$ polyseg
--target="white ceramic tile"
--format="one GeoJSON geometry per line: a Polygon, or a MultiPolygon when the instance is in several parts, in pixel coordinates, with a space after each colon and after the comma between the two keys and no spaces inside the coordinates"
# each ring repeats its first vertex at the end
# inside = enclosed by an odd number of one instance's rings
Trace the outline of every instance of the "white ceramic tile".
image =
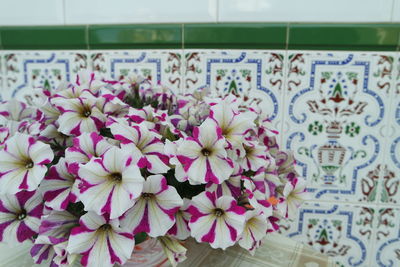
{"type": "Polygon", "coordinates": [[[333,1],[309,0],[245,0],[220,0],[219,5],[219,22],[250,21],[297,22],[389,22],[391,18],[392,0],[337,0],[333,1]]]}
{"type": "Polygon", "coordinates": [[[37,0],[33,1],[29,0],[14,0],[10,1],[6,0],[0,0],[0,26],[9,25],[59,25],[64,23],[63,12],[63,0],[37,0]]]}
{"type": "Polygon", "coordinates": [[[400,22],[400,0],[393,0],[394,2],[392,12],[392,21],[395,22],[400,22]]]}
{"type": "Polygon", "coordinates": [[[120,0],[116,1],[102,0],[66,0],[66,24],[96,24],[119,23],[154,23],[169,22],[173,23],[182,22],[216,22],[217,10],[217,0],[197,1],[199,0],[171,0],[167,1],[153,0],[142,1],[136,0],[120,0]]]}

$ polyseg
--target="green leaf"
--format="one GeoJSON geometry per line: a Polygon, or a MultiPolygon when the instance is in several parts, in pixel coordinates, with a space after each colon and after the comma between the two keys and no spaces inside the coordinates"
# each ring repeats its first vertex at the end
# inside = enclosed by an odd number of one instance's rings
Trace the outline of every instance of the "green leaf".
{"type": "Polygon", "coordinates": [[[143,242],[147,239],[147,233],[143,232],[139,233],[134,236],[135,240],[135,245],[139,244],[143,242]]]}

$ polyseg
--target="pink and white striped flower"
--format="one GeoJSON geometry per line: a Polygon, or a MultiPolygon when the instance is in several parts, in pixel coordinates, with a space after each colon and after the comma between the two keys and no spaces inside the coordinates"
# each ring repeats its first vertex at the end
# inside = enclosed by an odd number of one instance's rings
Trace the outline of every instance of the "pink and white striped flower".
{"type": "Polygon", "coordinates": [[[298,212],[298,210],[301,205],[307,198],[306,187],[307,183],[304,179],[300,178],[295,178],[286,184],[283,189],[282,196],[278,205],[277,204],[277,209],[280,215],[286,218],[293,218],[298,212]]]}
{"type": "Polygon", "coordinates": [[[191,235],[199,242],[208,242],[214,248],[220,248],[224,249],[235,244],[244,228],[245,220],[245,208],[238,206],[236,200],[230,196],[224,196],[217,198],[215,192],[204,192],[192,198],[192,202],[188,209],[188,210],[191,215],[189,226],[191,230],[191,235]]]}
{"type": "Polygon", "coordinates": [[[106,84],[101,81],[96,79],[95,74],[89,71],[85,70],[81,70],[77,75],[75,85],[71,86],[66,86],[59,88],[55,94],[56,97],[60,97],[70,99],[74,98],[87,97],[91,97],[98,94],[99,90],[106,84]]]}
{"type": "Polygon", "coordinates": [[[188,225],[190,219],[190,215],[187,210],[189,206],[190,202],[190,200],[186,198],[183,199],[183,204],[180,208],[175,215],[176,223],[169,229],[168,234],[178,239],[183,240],[189,237],[190,235],[190,230],[188,225]]]}
{"type": "Polygon", "coordinates": [[[75,254],[82,254],[81,264],[84,266],[96,267],[100,266],[105,267],[111,267],[115,264],[124,264],[131,256],[135,243],[134,236],[125,229],[120,227],[119,219],[109,219],[103,216],[98,215],[95,213],[90,211],[80,218],[80,226],[72,229],[67,248],[68,253],[75,254]]]}
{"type": "Polygon", "coordinates": [[[68,165],[64,158],[61,158],[57,164],[50,167],[49,171],[40,185],[40,191],[42,192],[45,202],[46,206],[58,211],[66,210],[69,203],[73,203],[77,201],[79,192],[77,185],[77,183],[75,183],[76,177],[68,171],[68,165]]]}
{"type": "Polygon", "coordinates": [[[158,174],[165,173],[170,169],[168,165],[168,156],[165,155],[164,150],[164,146],[160,139],[158,134],[152,131],[149,131],[145,125],[133,125],[131,126],[127,124],[126,120],[122,119],[115,119],[110,123],[109,127],[115,139],[121,141],[121,147],[125,147],[129,148],[137,161],[138,166],[141,168],[147,168],[152,173],[158,174]]]}
{"type": "Polygon", "coordinates": [[[11,244],[15,242],[22,242],[33,237],[33,236],[39,232],[40,218],[43,211],[43,206],[41,196],[37,191],[22,191],[15,194],[16,195],[6,194],[0,195],[0,241],[8,242],[11,244]]]}
{"type": "Polygon", "coordinates": [[[243,143],[244,152],[243,157],[239,158],[238,161],[240,165],[244,170],[248,170],[257,171],[259,168],[264,167],[268,164],[268,160],[266,147],[258,144],[257,142],[253,141],[248,141],[243,143]]]}
{"type": "Polygon", "coordinates": [[[95,132],[91,133],[84,133],[79,136],[73,139],[73,146],[68,148],[65,153],[65,158],[68,163],[68,169],[75,174],[77,174],[81,164],[85,164],[90,161],[91,158],[96,157],[94,158],[100,157],[108,150],[114,146],[105,140],[106,139],[95,132]]]}
{"type": "Polygon", "coordinates": [[[46,164],[49,164],[53,159],[54,155],[49,145],[36,140],[32,137],[25,134],[17,133],[5,142],[4,149],[0,151],[0,192],[3,193],[15,194],[21,190],[26,190],[31,191],[36,189],[47,171],[46,164]]]}
{"type": "Polygon", "coordinates": [[[60,110],[61,114],[57,121],[59,125],[59,131],[66,135],[78,136],[85,132],[95,132],[99,130],[104,126],[106,119],[105,115],[97,108],[96,104],[96,100],[93,98],[82,98],[66,99],[59,97],[52,99],[52,103],[60,110]]]}
{"type": "Polygon", "coordinates": [[[167,185],[167,182],[164,176],[160,175],[150,175],[146,180],[143,186],[143,191],[140,197],[136,201],[135,205],[130,209],[126,213],[121,221],[122,226],[132,230],[134,234],[145,232],[152,237],[162,236],[175,224],[175,214],[183,204],[182,200],[174,187],[167,185]]]}
{"type": "Polygon", "coordinates": [[[255,210],[249,211],[246,212],[246,220],[244,229],[239,241],[239,245],[244,248],[248,250],[254,256],[255,251],[261,244],[261,240],[265,237],[267,232],[268,226],[267,216],[259,211],[255,210]]]}
{"type": "Polygon", "coordinates": [[[116,147],[112,147],[104,153],[101,159],[97,158],[93,158],[86,164],[80,167],[78,173],[81,180],[79,187],[80,191],[79,198],[85,205],[85,209],[94,211],[100,215],[105,213],[110,214],[111,219],[117,218],[134,205],[136,199],[141,194],[144,181],[139,169],[133,160],[131,151],[127,149],[120,149],[116,147]]]}
{"type": "Polygon", "coordinates": [[[213,183],[220,184],[229,178],[233,171],[233,163],[230,158],[227,157],[227,152],[225,149],[225,140],[221,134],[221,129],[210,121],[206,121],[199,127],[194,128],[193,133],[193,137],[186,138],[179,146],[177,150],[177,157],[181,163],[185,172],[186,172],[190,183],[193,184],[202,184],[211,182],[213,183]]]}
{"type": "Polygon", "coordinates": [[[10,100],[2,103],[0,103],[0,116],[3,117],[8,120],[13,121],[21,121],[32,118],[36,115],[35,109],[33,107],[29,107],[24,103],[14,99],[10,100]]]}
{"type": "Polygon", "coordinates": [[[62,243],[67,244],[69,235],[72,228],[79,225],[78,220],[75,216],[70,213],[66,211],[50,211],[50,213],[41,217],[41,222],[40,224],[38,236],[35,241],[35,244],[30,251],[35,263],[40,264],[44,261],[51,260],[56,256],[55,250],[54,246],[62,243]]]}
{"type": "Polygon", "coordinates": [[[236,98],[232,96],[228,96],[222,100],[218,103],[212,106],[210,112],[210,118],[218,124],[222,131],[222,135],[227,139],[228,147],[231,147],[235,148],[240,147],[244,139],[245,134],[255,127],[254,122],[257,116],[254,112],[239,112],[236,102],[236,98]]]}
{"type": "Polygon", "coordinates": [[[234,165],[234,170],[231,176],[221,184],[208,183],[206,186],[206,191],[212,192],[216,193],[218,197],[226,195],[227,196],[231,196],[235,198],[236,200],[241,194],[242,188],[242,175],[243,169],[238,166],[238,164],[234,165]]]}

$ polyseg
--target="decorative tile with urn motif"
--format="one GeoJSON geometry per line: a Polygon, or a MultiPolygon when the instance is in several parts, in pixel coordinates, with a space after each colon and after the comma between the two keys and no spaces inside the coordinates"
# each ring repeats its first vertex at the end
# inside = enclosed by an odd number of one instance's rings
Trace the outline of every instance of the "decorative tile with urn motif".
{"type": "Polygon", "coordinates": [[[282,98],[284,89],[285,63],[285,57],[286,51],[263,51],[241,50],[184,50],[184,62],[183,85],[185,92],[191,92],[200,88],[207,87],[214,94],[220,96],[224,96],[228,94],[233,94],[239,97],[244,105],[251,106],[252,98],[259,104],[265,113],[274,123],[275,127],[280,131],[280,123],[282,123],[282,98]]]}
{"type": "Polygon", "coordinates": [[[182,80],[181,74],[182,58],[182,50],[105,50],[101,51],[91,51],[90,54],[92,65],[94,72],[103,79],[122,80],[130,74],[135,74],[149,79],[154,85],[161,84],[176,92],[180,92],[182,80]]]}
{"type": "Polygon", "coordinates": [[[5,51],[1,54],[4,61],[3,87],[4,89],[1,95],[3,100],[14,98],[21,99],[35,87],[41,87],[51,89],[55,89],[61,81],[65,80],[70,81],[74,79],[78,71],[88,67],[87,51],[81,51],[75,50],[73,51],[5,51]]]}
{"type": "Polygon", "coordinates": [[[374,214],[378,211],[375,205],[369,206],[354,206],[336,205],[328,203],[320,204],[307,203],[303,205],[299,211],[298,219],[287,223],[282,226],[281,232],[295,240],[311,246],[315,250],[326,255],[333,257],[339,266],[370,266],[369,263],[372,256],[372,242],[374,235],[373,228],[376,219],[374,214]]]}
{"type": "Polygon", "coordinates": [[[290,51],[288,58],[287,91],[285,97],[285,110],[284,139],[286,143],[285,148],[294,151],[297,162],[297,171],[308,180],[308,189],[314,199],[347,201],[356,202],[376,202],[378,195],[378,181],[384,171],[383,161],[385,140],[382,132],[387,121],[390,102],[390,93],[393,89],[392,83],[395,53],[306,52],[290,51]]]}

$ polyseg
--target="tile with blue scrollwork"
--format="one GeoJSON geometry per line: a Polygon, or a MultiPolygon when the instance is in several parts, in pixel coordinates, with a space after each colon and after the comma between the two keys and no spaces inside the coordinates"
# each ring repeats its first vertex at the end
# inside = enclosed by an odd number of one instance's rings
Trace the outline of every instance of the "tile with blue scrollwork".
{"type": "Polygon", "coordinates": [[[230,93],[240,97],[245,106],[249,106],[253,100],[259,103],[263,110],[274,123],[279,131],[282,120],[282,99],[284,87],[284,81],[285,51],[271,51],[231,50],[184,50],[185,59],[184,64],[184,90],[188,92],[205,87],[209,88],[215,95],[224,96],[230,93]]]}
{"type": "Polygon", "coordinates": [[[317,204],[307,203],[300,208],[298,218],[294,221],[282,226],[281,232],[292,239],[310,246],[315,250],[329,256],[333,257],[338,266],[344,267],[347,266],[371,266],[369,264],[371,259],[374,218],[374,213],[377,209],[372,206],[348,206],[336,205],[327,203],[323,204],[317,204]]]}
{"type": "Polygon", "coordinates": [[[383,177],[381,180],[381,184],[379,202],[387,204],[393,204],[400,205],[400,173],[399,175],[400,167],[400,57],[398,56],[395,61],[395,69],[393,85],[393,89],[391,93],[391,98],[392,102],[389,114],[388,126],[384,132],[388,140],[386,151],[389,151],[385,155],[385,165],[383,165],[384,173],[383,177]]]}
{"type": "Polygon", "coordinates": [[[297,170],[308,180],[308,189],[312,194],[314,199],[334,200],[356,202],[378,202],[378,184],[384,170],[382,164],[385,152],[383,151],[385,142],[383,131],[387,122],[390,98],[390,93],[394,89],[392,84],[395,53],[303,52],[291,51],[288,57],[288,66],[285,117],[285,136],[286,148],[294,151],[297,161],[297,170]]]}
{"type": "Polygon", "coordinates": [[[374,243],[374,252],[371,266],[389,267],[393,267],[400,266],[400,208],[384,206],[379,207],[379,213],[377,214],[378,220],[376,232],[376,240],[374,243]]]}
{"type": "Polygon", "coordinates": [[[151,81],[153,85],[161,84],[177,92],[181,91],[181,74],[182,50],[104,50],[102,51],[91,51],[92,68],[98,76],[104,79],[121,80],[130,75],[131,74],[135,74],[143,77],[151,81]]]}
{"type": "Polygon", "coordinates": [[[2,95],[3,100],[13,98],[21,99],[35,87],[41,87],[49,89],[55,89],[61,81],[65,80],[70,81],[75,79],[75,75],[79,70],[87,68],[87,51],[7,51],[3,53],[3,58],[5,67],[4,72],[4,85],[6,89],[2,95]]]}

